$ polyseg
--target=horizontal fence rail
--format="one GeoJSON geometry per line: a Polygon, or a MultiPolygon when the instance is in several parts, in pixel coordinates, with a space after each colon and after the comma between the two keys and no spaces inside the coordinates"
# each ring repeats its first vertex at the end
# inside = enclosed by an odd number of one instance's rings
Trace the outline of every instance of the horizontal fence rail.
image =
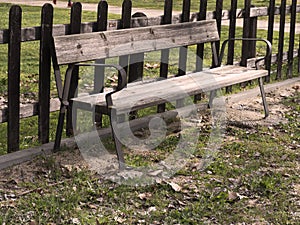
{"type": "MultiPolygon", "coordinates": [[[[0,123],[8,122],[8,147],[7,152],[19,151],[19,119],[38,115],[39,120],[38,133],[40,143],[49,143],[49,114],[59,109],[59,98],[50,98],[50,88],[52,76],[49,46],[49,31],[54,36],[59,36],[80,33],[87,33],[108,30],[124,29],[129,28],[195,21],[210,19],[216,19],[221,34],[223,20],[229,20],[229,27],[228,36],[222,38],[235,38],[236,19],[243,18],[243,37],[256,37],[257,27],[257,19],[263,16],[268,18],[268,25],[267,38],[272,44],[274,28],[274,15],[280,15],[279,41],[278,48],[268,60],[260,62],[261,66],[265,66],[270,72],[271,65],[277,63],[277,79],[293,77],[291,73],[294,59],[299,55],[300,50],[299,46],[295,49],[295,40],[299,40],[299,35],[295,33],[296,21],[297,14],[300,13],[300,5],[294,0],[290,6],[286,6],[286,1],[282,1],[280,6],[275,6],[275,0],[270,0],[269,7],[253,7],[250,0],[244,0],[246,9],[237,9],[237,0],[231,0],[231,10],[222,10],[222,1],[216,1],[215,11],[207,12],[207,0],[199,2],[199,12],[190,13],[190,0],[183,0],[182,14],[173,15],[172,8],[172,0],[165,0],[164,15],[157,17],[151,17],[135,15],[131,15],[132,5],[131,0],[124,0],[122,7],[122,20],[108,20],[108,6],[106,1],[100,1],[98,5],[98,20],[94,22],[81,22],[81,5],[78,1],[71,7],[70,24],[53,24],[53,8],[51,4],[45,4],[42,9],[41,26],[21,28],[22,9],[18,6],[11,6],[9,28],[0,30],[0,44],[8,44],[8,105],[0,110],[0,123]],[[39,94],[39,101],[20,105],[20,87],[15,85],[20,78],[20,49],[21,43],[30,41],[40,41],[39,94]],[[288,62],[288,70],[286,76],[281,75],[283,62],[288,62]],[[285,31],[286,18],[287,14],[291,17],[289,21],[290,29],[285,31]],[[289,40],[288,52],[284,52],[284,38],[289,40]],[[288,31],[289,35],[285,36],[288,31]]],[[[255,46],[243,42],[242,49],[243,54],[241,63],[250,66],[254,66],[255,46]]],[[[143,68],[143,63],[130,65],[129,81],[142,78],[143,68]]],[[[167,77],[168,71],[169,50],[161,50],[161,56],[164,62],[160,66],[160,77],[167,77]]],[[[187,48],[181,48],[179,59],[180,68],[185,68],[187,61],[187,48]]],[[[135,57],[144,59],[144,53],[133,56],[122,56],[119,60],[120,65],[127,67],[126,63],[135,57]]],[[[230,42],[228,48],[227,64],[234,64],[233,51],[234,43],[230,42]]],[[[197,44],[197,55],[203,59],[204,45],[197,44]]],[[[67,134],[72,135],[70,122],[72,119],[70,114],[67,124],[67,134]]],[[[197,60],[196,71],[202,71],[202,63],[197,60]]],[[[163,112],[165,108],[163,104],[158,106],[158,112],[163,112]]],[[[184,75],[184,71],[178,70],[178,75],[184,75]]],[[[300,59],[296,63],[300,72],[300,59]]],[[[102,81],[95,78],[95,82],[101,84],[102,81]]],[[[265,81],[270,82],[270,75],[265,81]]],[[[105,63],[104,59],[97,62],[105,63]]],[[[196,95],[195,100],[201,97],[196,95]]]]}

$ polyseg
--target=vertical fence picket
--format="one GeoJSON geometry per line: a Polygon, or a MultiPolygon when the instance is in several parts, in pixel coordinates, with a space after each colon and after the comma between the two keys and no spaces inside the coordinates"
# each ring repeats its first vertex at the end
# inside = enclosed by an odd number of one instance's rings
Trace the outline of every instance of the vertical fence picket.
{"type": "Polygon", "coordinates": [[[288,59],[288,64],[287,77],[290,78],[292,77],[293,69],[293,54],[294,50],[295,34],[296,16],[296,12],[297,0],[292,0],[291,14],[290,25],[290,31],[289,42],[288,59]]]}
{"type": "Polygon", "coordinates": [[[276,79],[281,79],[282,73],[282,69],[283,61],[282,63],[283,57],[284,39],[285,22],[286,10],[286,0],[282,0],[281,2],[280,11],[280,22],[279,39],[278,47],[277,64],[277,74],[276,79]]]}
{"type": "MultiPolygon", "coordinates": [[[[249,36],[247,37],[252,38],[256,38],[257,36],[257,17],[250,17],[250,23],[249,32],[249,36]]],[[[252,42],[248,42],[248,47],[249,49],[248,54],[248,58],[255,58],[256,54],[256,42],[254,41],[250,41],[252,42]]],[[[252,5],[251,5],[251,7],[256,7],[252,5]]]]}
{"type": "MultiPolygon", "coordinates": [[[[122,12],[121,25],[121,29],[123,29],[130,28],[131,24],[131,19],[132,5],[132,1],[130,0],[124,0],[122,6],[122,12]]],[[[119,57],[119,64],[126,70],[124,71],[128,71],[128,64],[129,56],[126,55],[124,56],[119,57]]]]}
{"type": "MultiPolygon", "coordinates": [[[[161,52],[161,56],[160,73],[160,77],[165,78],[167,78],[168,74],[169,59],[169,55],[170,51],[168,50],[162,50],[161,52]]],[[[162,24],[171,24],[172,22],[172,16],[173,0],[166,0],[165,3],[164,8],[164,12],[162,24]]],[[[159,106],[158,104],[157,112],[160,113],[165,111],[165,104],[160,104],[159,106]]]]}
{"type": "MultiPolygon", "coordinates": [[[[201,44],[197,44],[196,55],[196,71],[202,71],[203,69],[204,51],[204,45],[203,43],[201,44]]],[[[207,0],[201,0],[200,3],[199,12],[197,20],[199,21],[204,20],[206,20],[207,6],[207,0]]],[[[199,94],[194,96],[194,102],[201,100],[201,94],[199,94]]]]}
{"type": "MultiPolygon", "coordinates": [[[[96,27],[93,28],[93,32],[102,31],[103,31],[107,30],[108,18],[108,6],[107,1],[100,1],[98,5],[97,18],[96,27]]],[[[104,78],[105,68],[103,67],[95,67],[94,82],[94,93],[98,93],[103,90],[104,84],[104,78]]],[[[95,112],[95,125],[98,127],[102,127],[102,114],[95,112]]],[[[96,63],[103,64],[105,63],[105,59],[98,59],[97,58],[96,63]]]]}
{"type": "Polygon", "coordinates": [[[299,76],[300,73],[300,42],[299,40],[298,51],[298,61],[297,70],[299,76]]]}
{"type": "MultiPolygon", "coordinates": [[[[250,19],[251,1],[252,0],[245,0],[244,3],[244,12],[243,29],[243,38],[249,38],[250,36],[250,28],[251,24],[250,19]]],[[[243,66],[246,66],[247,64],[247,59],[249,56],[250,47],[249,42],[245,41],[242,41],[242,54],[241,63],[239,63],[243,66]]]]}
{"type": "MultiPolygon", "coordinates": [[[[70,26],[70,34],[79,34],[80,32],[81,24],[82,6],[80,2],[77,2],[72,5],[71,11],[70,26]]],[[[67,136],[69,136],[73,135],[73,129],[75,129],[75,127],[73,127],[73,120],[76,120],[76,114],[72,113],[72,104],[71,102],[68,108],[66,120],[66,132],[67,136]]],[[[73,98],[75,95],[76,90],[78,85],[78,80],[79,74],[78,67],[75,67],[72,74],[70,89],[69,94],[69,98],[73,98]]],[[[75,121],[74,124],[76,124],[75,121]]]]}
{"type": "Polygon", "coordinates": [[[41,29],[40,50],[39,73],[39,108],[38,113],[39,111],[38,120],[38,133],[39,141],[43,144],[49,142],[49,128],[50,120],[49,116],[50,110],[50,86],[51,68],[50,45],[49,45],[52,32],[53,18],[53,8],[51,4],[46,4],[42,7],[41,24],[41,29]]]}
{"type": "MultiPolygon", "coordinates": [[[[236,26],[236,18],[237,4],[237,0],[231,0],[230,18],[229,25],[229,30],[228,39],[235,38],[236,26]]],[[[227,58],[227,64],[232,65],[233,65],[234,59],[234,46],[235,42],[233,41],[229,41],[228,45],[227,58]]],[[[232,86],[228,86],[230,87],[226,87],[226,92],[228,93],[232,91],[232,86]]]]}
{"type": "MultiPolygon", "coordinates": [[[[204,44],[198,44],[197,46],[196,55],[197,53],[196,64],[196,71],[202,71],[203,69],[204,51],[204,44]]],[[[200,2],[199,15],[197,19],[198,21],[205,20],[206,20],[207,6],[207,0],[201,0],[200,2]]]]}
{"type": "MultiPolygon", "coordinates": [[[[230,18],[229,30],[228,39],[235,38],[236,26],[236,18],[237,4],[237,0],[231,0],[230,18]]],[[[234,46],[235,42],[234,41],[230,41],[228,44],[228,45],[227,64],[232,65],[234,61],[234,46]]]]}
{"type": "MultiPolygon", "coordinates": [[[[223,4],[223,0],[217,0],[216,3],[215,18],[217,23],[218,31],[220,37],[221,39],[221,28],[222,14],[223,4]]],[[[221,41],[218,41],[217,43],[216,41],[216,47],[217,53],[219,56],[220,42],[221,41]]],[[[213,63],[213,65],[216,65],[214,61],[213,63]]],[[[213,59],[214,60],[214,57],[212,57],[213,59]]]]}
{"type": "MultiPolygon", "coordinates": [[[[108,16],[108,5],[106,1],[100,1],[98,5],[97,18],[96,26],[93,28],[93,32],[102,31],[103,31],[107,30],[108,16]]],[[[100,92],[102,89],[104,85],[104,67],[97,67],[95,68],[94,85],[94,92],[100,92]]],[[[95,61],[97,62],[96,63],[102,64],[106,63],[104,59],[99,59],[95,61]]]]}
{"type": "MultiPolygon", "coordinates": [[[[273,41],[273,36],[274,24],[275,6],[275,0],[270,0],[268,12],[269,16],[268,23],[268,32],[267,39],[272,45],[273,41]]],[[[268,75],[265,80],[266,82],[270,82],[271,63],[271,57],[273,56],[271,56],[267,58],[265,62],[265,67],[267,71],[268,69],[268,75]]]]}
{"type": "MultiPolygon", "coordinates": [[[[179,54],[178,71],[177,76],[181,76],[186,74],[187,68],[187,62],[188,46],[184,46],[179,48],[179,54]]],[[[181,19],[181,23],[188,22],[189,22],[190,14],[190,0],[183,0],[182,12],[181,19]]],[[[176,101],[176,108],[183,107],[184,103],[184,99],[180,99],[176,101]]]]}
{"type": "MultiPolygon", "coordinates": [[[[132,1],[130,0],[124,0],[122,6],[121,26],[121,29],[126,29],[131,27],[131,21],[132,5],[132,1]]],[[[127,74],[127,79],[129,76],[128,71],[129,55],[119,56],[119,65],[123,67],[127,74]]],[[[130,113],[130,118],[134,119],[136,117],[137,113],[136,111],[130,113]]],[[[121,115],[118,117],[119,121],[124,121],[125,119],[124,115],[121,115]]]]}
{"type": "MultiPolygon", "coordinates": [[[[144,61],[144,53],[137,53],[139,54],[134,54],[130,55],[128,82],[132,82],[136,81],[141,80],[143,75],[144,61]]],[[[140,17],[146,19],[147,17],[146,15],[140,12],[138,12],[134,14],[133,13],[132,18],[136,18],[140,17]]],[[[147,23],[139,23],[140,27],[145,26],[147,26],[147,23]]]]}
{"type": "Polygon", "coordinates": [[[9,17],[9,32],[8,55],[8,121],[7,132],[8,142],[7,144],[8,148],[8,152],[13,152],[19,150],[19,139],[20,127],[19,123],[20,105],[20,62],[21,40],[21,30],[22,10],[19,6],[15,5],[10,8],[9,17]]]}
{"type": "MultiPolygon", "coordinates": [[[[184,46],[179,48],[179,59],[178,72],[178,76],[184,75],[186,73],[186,69],[187,57],[188,46],[184,46]]],[[[181,23],[188,22],[189,22],[190,14],[190,0],[183,0],[182,15],[181,19],[181,23]]]]}

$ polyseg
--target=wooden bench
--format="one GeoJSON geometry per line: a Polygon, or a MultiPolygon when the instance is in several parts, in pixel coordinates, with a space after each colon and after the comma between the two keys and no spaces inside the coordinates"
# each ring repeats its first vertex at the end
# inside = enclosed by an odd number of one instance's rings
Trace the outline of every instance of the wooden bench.
{"type": "MultiPolygon", "coordinates": [[[[87,110],[93,110],[110,116],[111,127],[120,166],[122,168],[124,164],[124,158],[120,142],[116,136],[115,123],[116,114],[132,111],[164,103],[168,100],[178,100],[182,98],[182,91],[190,96],[244,82],[257,79],[259,84],[266,118],[269,113],[263,86],[262,78],[268,75],[268,71],[259,69],[257,65],[260,60],[264,60],[265,58],[261,58],[256,61],[256,69],[248,68],[235,65],[229,65],[221,66],[222,57],[223,57],[226,43],[233,40],[226,40],[223,44],[221,50],[220,57],[218,57],[215,44],[219,41],[219,37],[215,20],[207,20],[205,21],[191,22],[179,24],[164,25],[129,29],[90,33],[53,37],[53,49],[52,54],[54,70],[59,97],[61,101],[61,105],[57,128],[55,144],[53,149],[59,149],[62,133],[65,114],[70,101],[75,102],[77,106],[87,110]],[[111,65],[82,63],[87,61],[147,52],[197,44],[200,43],[211,43],[214,62],[213,68],[204,71],[191,73],[153,82],[140,82],[135,85],[127,85],[127,78],[125,70],[120,65],[111,65]],[[117,89],[107,93],[96,93],[86,96],[69,99],[69,94],[71,82],[72,72],[76,67],[83,66],[92,66],[99,67],[114,67],[119,71],[117,89]],[[60,65],[68,65],[63,85],[60,69],[60,65]]],[[[271,55],[271,46],[268,41],[261,39],[244,39],[238,38],[234,40],[258,41],[256,40],[264,41],[267,45],[267,52],[266,57],[271,55]]]]}

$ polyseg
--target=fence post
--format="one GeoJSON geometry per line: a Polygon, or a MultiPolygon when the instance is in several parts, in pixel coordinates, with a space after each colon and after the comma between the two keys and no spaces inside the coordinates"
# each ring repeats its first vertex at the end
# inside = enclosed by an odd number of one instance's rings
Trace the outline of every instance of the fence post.
{"type": "MultiPolygon", "coordinates": [[[[235,38],[236,26],[236,18],[237,4],[237,0],[231,0],[230,18],[229,32],[228,36],[229,40],[231,38],[235,38]]],[[[235,51],[234,44],[235,43],[234,41],[230,41],[228,44],[228,45],[227,64],[232,65],[234,61],[234,49],[235,51]]]]}
{"type": "MultiPolygon", "coordinates": [[[[204,51],[204,45],[202,42],[201,44],[197,44],[196,55],[196,71],[202,71],[203,69],[204,51]]],[[[199,12],[197,20],[199,21],[206,20],[207,6],[207,0],[201,0],[200,3],[199,12]]],[[[199,94],[194,96],[194,100],[195,104],[196,102],[201,100],[202,96],[203,95],[199,94]]]]}
{"type": "Polygon", "coordinates": [[[293,67],[293,60],[294,46],[295,34],[296,16],[296,12],[297,0],[293,0],[292,3],[291,12],[290,29],[289,45],[288,56],[288,64],[287,77],[290,78],[292,77],[293,67]]]}
{"type": "MultiPolygon", "coordinates": [[[[124,0],[122,6],[121,26],[120,29],[124,29],[132,27],[131,26],[131,19],[132,5],[132,1],[130,0],[124,0]]],[[[129,55],[119,56],[119,65],[123,67],[127,74],[127,79],[128,77],[128,71],[129,55]]],[[[117,117],[120,122],[125,121],[125,115],[121,115],[117,117]]],[[[137,114],[136,111],[130,113],[130,118],[135,118],[137,114]]]]}
{"type": "MultiPolygon", "coordinates": [[[[187,56],[188,46],[184,46],[179,48],[179,59],[178,74],[176,75],[180,76],[186,74],[186,70],[187,56]]],[[[181,19],[181,23],[188,22],[189,22],[190,14],[190,0],[183,0],[182,15],[181,19]]]]}
{"type": "MultiPolygon", "coordinates": [[[[204,48],[204,44],[202,43],[197,45],[197,50],[196,67],[196,71],[202,71],[203,69],[204,48]]],[[[207,0],[201,0],[200,5],[199,12],[198,21],[205,20],[206,20],[207,6],[207,0]]]]}
{"type": "MultiPolygon", "coordinates": [[[[250,17],[249,32],[249,38],[256,38],[257,36],[257,17],[250,17]]],[[[256,57],[256,43],[255,41],[251,41],[250,43],[249,41],[249,47],[248,58],[251,58],[256,57]]],[[[256,7],[252,5],[251,5],[251,7],[256,7]]],[[[251,8],[250,9],[251,11],[251,8]]]]}
{"type": "MultiPolygon", "coordinates": [[[[129,69],[128,82],[132,82],[136,81],[141,80],[143,75],[144,61],[144,53],[137,53],[139,54],[134,54],[130,55],[129,64],[129,69]]],[[[133,13],[132,18],[136,18],[141,17],[139,18],[147,19],[147,17],[144,13],[138,12],[134,14],[133,13]]],[[[149,25],[147,24],[140,24],[139,23],[140,27],[149,25]]]]}
{"type": "MultiPolygon", "coordinates": [[[[237,4],[237,0],[231,0],[230,18],[230,22],[229,29],[228,39],[235,38],[236,24],[236,18],[237,4]]],[[[229,41],[228,46],[227,63],[227,64],[232,65],[233,65],[234,59],[234,49],[235,51],[234,44],[236,42],[232,41],[229,41]]],[[[228,93],[232,91],[232,86],[228,86],[230,87],[226,87],[226,92],[228,93]]],[[[220,63],[222,63],[221,61],[220,63]]]]}
{"type": "MultiPolygon", "coordinates": [[[[165,78],[167,78],[168,74],[168,69],[169,63],[168,65],[169,59],[169,55],[170,51],[167,49],[161,51],[161,56],[160,73],[160,77],[165,78]]],[[[172,16],[173,0],[166,0],[164,6],[164,12],[162,24],[171,24],[172,22],[172,16]]],[[[158,104],[157,112],[160,113],[164,112],[165,110],[165,104],[160,104],[159,106],[158,104]]]]}
{"type": "MultiPolygon", "coordinates": [[[[108,9],[108,5],[106,1],[100,1],[98,5],[97,18],[96,26],[93,28],[93,32],[103,31],[107,30],[107,23],[108,9]]],[[[104,85],[104,76],[104,67],[97,67],[95,68],[94,85],[94,92],[99,92],[101,91],[104,85]]],[[[97,62],[96,63],[102,64],[106,63],[104,59],[99,59],[95,61],[97,62]]]]}
{"type": "MultiPolygon", "coordinates": [[[[269,16],[268,23],[268,34],[267,39],[272,45],[273,39],[274,21],[275,9],[275,0],[270,0],[268,12],[269,16]]],[[[268,69],[268,75],[265,79],[266,82],[270,82],[271,66],[271,64],[272,56],[271,56],[267,58],[265,62],[265,67],[267,71],[268,69]]]]}
{"type": "MultiPolygon", "coordinates": [[[[122,6],[122,12],[121,25],[121,29],[123,29],[130,28],[131,24],[131,18],[132,4],[131,0],[124,0],[122,6]]],[[[127,55],[119,57],[119,64],[124,68],[127,73],[128,69],[128,63],[129,57],[130,56],[127,55]]]]}
{"type": "Polygon", "coordinates": [[[38,129],[38,133],[39,141],[43,144],[49,142],[49,124],[50,102],[50,86],[51,66],[50,45],[49,45],[52,32],[53,18],[53,8],[51,4],[46,4],[42,7],[41,28],[40,51],[39,74],[39,100],[38,129]]]}
{"type": "Polygon", "coordinates": [[[276,79],[281,79],[282,74],[283,56],[284,38],[285,23],[286,9],[286,0],[282,0],[281,2],[280,11],[280,23],[279,40],[278,47],[277,64],[277,74],[276,79]]]}
{"type": "MultiPolygon", "coordinates": [[[[221,30],[222,14],[223,4],[223,0],[217,0],[216,2],[216,6],[215,17],[217,22],[217,26],[220,39],[221,37],[221,30]]],[[[220,43],[220,41],[219,41],[215,43],[217,44],[216,45],[217,55],[219,55],[220,43]]],[[[213,61],[213,65],[216,65],[216,62],[213,61]]],[[[214,57],[212,57],[213,59],[214,61],[214,57]]]]}
{"type": "MultiPolygon", "coordinates": [[[[188,46],[184,46],[179,48],[179,59],[177,76],[181,76],[186,74],[187,55],[188,51],[188,46]]],[[[188,22],[189,22],[190,18],[190,0],[183,0],[182,14],[181,17],[181,23],[188,22]]],[[[176,101],[176,107],[179,108],[184,106],[184,99],[180,99],[176,101]]]]}
{"type": "MultiPolygon", "coordinates": [[[[79,34],[80,32],[81,24],[81,20],[82,6],[80,2],[77,2],[72,5],[71,11],[70,28],[70,34],[79,34]]],[[[68,108],[66,119],[66,132],[67,136],[69,136],[73,135],[73,129],[77,129],[72,126],[73,122],[71,121],[76,119],[76,114],[75,116],[74,112],[72,117],[72,104],[71,102],[68,108]]],[[[70,87],[69,98],[73,98],[75,95],[76,90],[78,85],[78,76],[79,70],[78,72],[78,67],[75,67],[72,74],[71,83],[70,87]]]]}
{"type": "Polygon", "coordinates": [[[19,135],[20,127],[19,123],[20,105],[20,62],[21,40],[21,30],[22,10],[20,6],[15,5],[10,8],[9,17],[9,32],[8,55],[8,121],[7,132],[8,144],[7,142],[8,149],[8,153],[20,150],[19,149],[19,135]]]}
{"type": "MultiPolygon", "coordinates": [[[[93,29],[94,32],[107,30],[108,10],[108,6],[107,1],[100,1],[98,5],[97,17],[97,21],[96,25],[93,29]]],[[[98,93],[103,90],[104,84],[104,80],[105,68],[103,67],[95,67],[94,82],[94,93],[98,93]]],[[[102,115],[101,113],[95,112],[95,123],[96,127],[102,127],[102,115]]],[[[105,63],[105,59],[98,59],[97,58],[96,63],[103,64],[105,63]]]]}
{"type": "MultiPolygon", "coordinates": [[[[251,4],[251,0],[245,0],[244,3],[244,11],[243,30],[243,38],[248,38],[250,37],[251,23],[250,16],[251,4]]],[[[242,51],[241,66],[247,66],[247,59],[248,59],[250,55],[249,52],[251,51],[250,47],[249,42],[245,41],[242,41],[242,51]]]]}

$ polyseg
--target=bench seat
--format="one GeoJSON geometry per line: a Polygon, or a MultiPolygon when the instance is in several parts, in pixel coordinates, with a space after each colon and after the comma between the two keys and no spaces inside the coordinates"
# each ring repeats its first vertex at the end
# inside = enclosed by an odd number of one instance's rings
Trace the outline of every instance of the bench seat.
{"type": "MultiPolygon", "coordinates": [[[[112,95],[113,105],[119,114],[144,108],[164,103],[168,100],[177,100],[182,98],[183,94],[190,96],[206,92],[215,90],[219,88],[228,86],[244,82],[269,75],[267,70],[257,70],[240,66],[227,65],[200,72],[192,73],[182,76],[151,82],[140,82],[136,85],[131,85],[112,95]]],[[[96,93],[98,94],[86,95],[71,99],[76,105],[79,108],[92,111],[95,106],[97,111],[101,111],[103,113],[108,114],[107,109],[107,105],[105,97],[106,93],[96,93]]]]}

